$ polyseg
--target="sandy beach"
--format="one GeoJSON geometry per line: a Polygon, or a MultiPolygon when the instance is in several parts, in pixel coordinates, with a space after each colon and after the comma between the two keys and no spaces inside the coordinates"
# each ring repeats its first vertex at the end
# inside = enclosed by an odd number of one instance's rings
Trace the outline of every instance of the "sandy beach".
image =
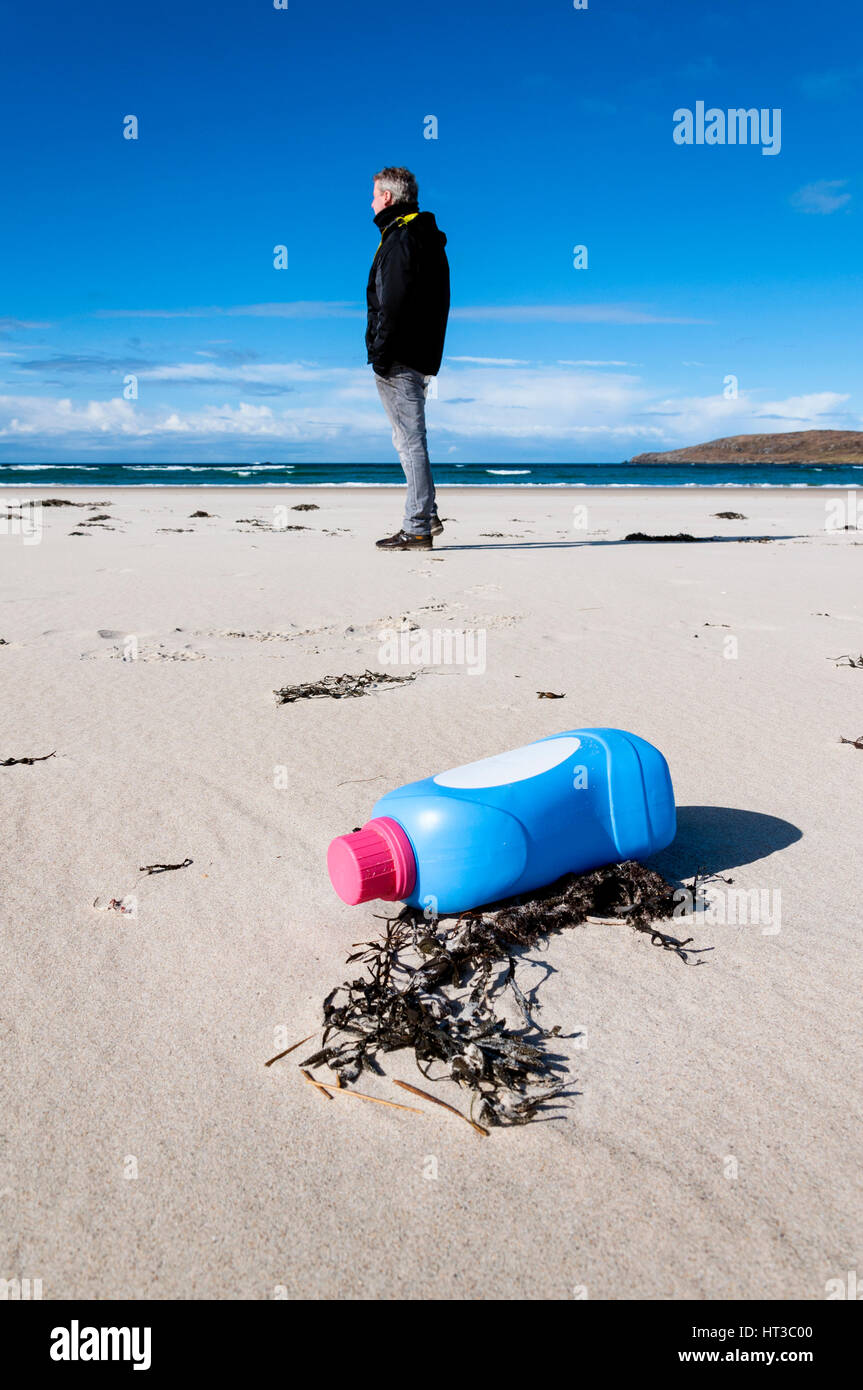
{"type": "MultiPolygon", "coordinates": [[[[372,542],[399,526],[401,493],[387,489],[6,489],[0,507],[49,495],[92,505],[42,508],[38,544],[9,519],[0,538],[0,759],[57,756],[0,768],[5,848],[2,881],[3,1142],[0,1146],[1,1274],[42,1280],[44,1298],[241,1299],[824,1299],[827,1280],[845,1278],[860,1260],[859,872],[863,752],[846,742],[863,734],[863,671],[834,660],[863,651],[859,532],[825,530],[825,493],[814,490],[440,489],[445,530],[431,554],[378,554],[372,542]],[[549,1026],[558,1023],[572,1090],[545,1118],[481,1138],[452,1115],[418,1100],[423,1115],[322,1096],[301,1080],[293,1055],[265,1068],[271,1055],[319,1028],[322,998],[352,972],[344,957],[379,926],[380,902],[349,909],[333,894],[324,865],[329,839],[362,823],[386,789],[562,730],[591,724],[631,729],[661,748],[671,768],[679,811],[678,839],[649,863],[676,883],[703,869],[767,900],[771,914],[758,922],[698,922],[689,964],[623,926],[588,924],[552,938],[521,967],[549,1026]],[[380,666],[381,634],[407,620],[414,629],[482,633],[482,661],[415,666],[416,680],[355,699],[275,702],[278,687],[380,666]],[[689,533],[705,543],[622,543],[630,532],[689,533]],[[189,860],[185,869],[141,875],[140,867],[189,860]],[[93,906],[131,897],[130,914],[93,906]]],[[[411,1055],[395,1054],[358,1089],[396,1100],[392,1077],[423,1085],[411,1055]]],[[[439,1082],[439,1095],[462,1107],[455,1082],[439,1082]]]]}

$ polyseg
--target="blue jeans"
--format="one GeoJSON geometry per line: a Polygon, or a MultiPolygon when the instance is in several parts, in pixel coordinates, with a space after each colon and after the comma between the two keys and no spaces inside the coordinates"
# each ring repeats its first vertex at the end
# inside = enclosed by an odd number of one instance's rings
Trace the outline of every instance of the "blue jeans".
{"type": "Polygon", "coordinates": [[[425,377],[417,370],[397,362],[392,364],[388,377],[375,376],[378,391],[392,427],[392,441],[399,455],[407,483],[406,502],[402,529],[412,535],[429,535],[432,516],[435,511],[435,491],[427,448],[425,414],[425,377]]]}

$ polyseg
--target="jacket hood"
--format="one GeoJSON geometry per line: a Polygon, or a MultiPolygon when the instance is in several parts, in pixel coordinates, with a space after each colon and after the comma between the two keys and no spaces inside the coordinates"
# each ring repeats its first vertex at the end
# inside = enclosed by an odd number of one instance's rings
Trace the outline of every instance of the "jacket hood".
{"type": "Polygon", "coordinates": [[[410,229],[414,235],[425,241],[439,241],[442,247],[446,245],[447,241],[446,235],[438,228],[434,213],[423,211],[410,223],[410,229]]]}
{"type": "Polygon", "coordinates": [[[374,221],[382,234],[389,225],[398,218],[412,213],[416,214],[409,225],[411,234],[424,241],[438,240],[441,246],[445,246],[447,242],[446,236],[437,226],[434,214],[427,211],[419,212],[417,202],[403,202],[390,205],[375,216],[374,221]]]}

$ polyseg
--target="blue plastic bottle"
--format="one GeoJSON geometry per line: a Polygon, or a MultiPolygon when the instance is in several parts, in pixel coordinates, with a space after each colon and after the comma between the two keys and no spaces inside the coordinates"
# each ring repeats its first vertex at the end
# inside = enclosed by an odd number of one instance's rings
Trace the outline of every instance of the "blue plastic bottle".
{"type": "Polygon", "coordinates": [[[407,903],[441,915],[457,912],[543,887],[569,872],[583,872],[605,864],[651,855],[672,842],[676,828],[674,795],[667,763],[657,748],[633,734],[610,728],[576,729],[406,785],[384,795],[373,808],[373,818],[359,831],[336,838],[329,847],[328,867],[334,888],[344,901],[354,904],[376,898],[407,903]]]}

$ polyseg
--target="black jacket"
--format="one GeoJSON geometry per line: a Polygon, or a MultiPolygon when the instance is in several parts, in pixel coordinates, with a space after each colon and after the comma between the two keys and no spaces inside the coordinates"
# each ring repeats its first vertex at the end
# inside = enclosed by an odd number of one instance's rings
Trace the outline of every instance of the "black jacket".
{"type": "Polygon", "coordinates": [[[367,359],[379,375],[386,375],[395,360],[428,375],[436,375],[441,364],[450,300],[449,266],[444,248],[447,238],[438,228],[433,213],[419,212],[417,203],[402,202],[384,209],[374,219],[383,237],[373,261],[367,285],[368,317],[366,335],[367,359]],[[401,224],[398,219],[413,213],[418,214],[405,224],[401,224]]]}

